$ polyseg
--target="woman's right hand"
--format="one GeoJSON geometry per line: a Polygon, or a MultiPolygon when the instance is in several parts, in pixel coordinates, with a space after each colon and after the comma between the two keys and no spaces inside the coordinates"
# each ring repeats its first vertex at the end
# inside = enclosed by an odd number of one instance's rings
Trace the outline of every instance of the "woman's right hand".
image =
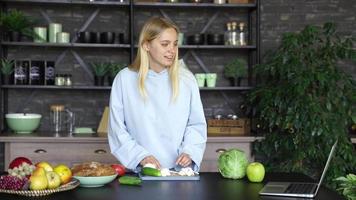
{"type": "Polygon", "coordinates": [[[145,166],[144,165],[149,163],[155,165],[158,170],[159,168],[160,170],[161,166],[158,160],[153,156],[148,156],[146,157],[140,162],[141,166],[145,166]]]}

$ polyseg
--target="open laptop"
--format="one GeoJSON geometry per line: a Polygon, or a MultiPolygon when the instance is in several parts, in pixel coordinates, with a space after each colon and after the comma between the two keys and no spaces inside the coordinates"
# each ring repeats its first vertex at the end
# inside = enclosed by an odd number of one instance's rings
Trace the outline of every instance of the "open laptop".
{"type": "Polygon", "coordinates": [[[319,182],[319,183],[287,182],[268,182],[264,187],[259,193],[261,195],[277,196],[290,197],[298,197],[311,198],[315,197],[320,187],[328,168],[332,157],[333,157],[334,153],[337,144],[337,140],[332,147],[319,182]]]}

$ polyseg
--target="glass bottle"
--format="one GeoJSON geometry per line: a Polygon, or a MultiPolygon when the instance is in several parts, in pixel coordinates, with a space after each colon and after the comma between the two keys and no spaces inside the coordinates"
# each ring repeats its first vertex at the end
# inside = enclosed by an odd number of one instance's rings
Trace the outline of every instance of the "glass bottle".
{"type": "Polygon", "coordinates": [[[246,29],[245,23],[241,22],[240,24],[239,22],[239,42],[241,46],[246,46],[247,44],[246,40],[247,42],[247,38],[246,29]]]}
{"type": "Polygon", "coordinates": [[[229,22],[225,25],[227,26],[227,30],[225,32],[224,37],[225,45],[231,45],[230,41],[231,35],[230,37],[231,33],[231,23],[229,22]]]}
{"type": "Polygon", "coordinates": [[[235,46],[239,45],[239,42],[237,30],[237,22],[232,22],[231,25],[230,43],[230,44],[235,46]]]}

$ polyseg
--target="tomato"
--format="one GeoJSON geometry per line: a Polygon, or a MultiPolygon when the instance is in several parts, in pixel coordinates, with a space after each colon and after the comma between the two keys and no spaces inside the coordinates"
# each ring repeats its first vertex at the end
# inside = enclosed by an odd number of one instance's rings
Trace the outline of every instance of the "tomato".
{"type": "Polygon", "coordinates": [[[111,167],[117,172],[119,176],[123,176],[124,175],[126,171],[124,166],[120,164],[112,164],[111,167]]]}

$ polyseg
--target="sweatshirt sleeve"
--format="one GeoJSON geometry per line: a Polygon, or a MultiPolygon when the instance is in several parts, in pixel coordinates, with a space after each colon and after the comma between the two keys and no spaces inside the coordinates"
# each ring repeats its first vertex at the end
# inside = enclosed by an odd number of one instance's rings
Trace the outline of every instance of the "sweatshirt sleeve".
{"type": "Polygon", "coordinates": [[[125,167],[135,172],[139,171],[138,170],[138,166],[141,160],[145,157],[149,155],[149,152],[136,142],[134,138],[130,134],[127,129],[125,124],[125,120],[123,98],[123,87],[125,87],[124,82],[121,77],[119,73],[114,82],[112,87],[110,99],[109,125],[108,130],[108,139],[111,152],[125,167]]]}
{"type": "Polygon", "coordinates": [[[190,108],[190,112],[182,144],[179,150],[179,154],[183,153],[187,153],[191,156],[193,163],[193,167],[192,165],[194,171],[199,171],[201,162],[202,160],[206,145],[207,137],[207,127],[203,109],[202,103],[200,98],[199,89],[194,78],[191,94],[190,108]]]}

